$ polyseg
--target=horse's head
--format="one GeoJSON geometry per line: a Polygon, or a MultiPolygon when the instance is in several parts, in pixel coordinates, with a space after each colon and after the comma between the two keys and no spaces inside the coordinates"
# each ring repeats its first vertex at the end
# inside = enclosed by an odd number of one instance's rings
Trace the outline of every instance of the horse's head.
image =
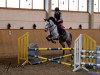
{"type": "Polygon", "coordinates": [[[55,24],[55,20],[52,16],[47,19],[44,19],[45,23],[45,31],[49,31],[48,30],[50,31],[54,28],[55,24]]]}
{"type": "Polygon", "coordinates": [[[48,19],[44,19],[45,23],[45,31],[48,31],[50,27],[50,20],[48,19]]]}

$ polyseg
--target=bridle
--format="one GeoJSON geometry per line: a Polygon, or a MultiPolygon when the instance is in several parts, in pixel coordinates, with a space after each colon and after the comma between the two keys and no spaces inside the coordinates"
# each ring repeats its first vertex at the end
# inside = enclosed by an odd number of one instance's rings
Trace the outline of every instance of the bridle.
{"type": "MultiPolygon", "coordinates": [[[[49,28],[52,28],[54,25],[53,24],[51,25],[49,21],[49,26],[50,24],[49,28]]],[[[55,27],[50,31],[53,31],[57,26],[55,25],[55,27]]]]}

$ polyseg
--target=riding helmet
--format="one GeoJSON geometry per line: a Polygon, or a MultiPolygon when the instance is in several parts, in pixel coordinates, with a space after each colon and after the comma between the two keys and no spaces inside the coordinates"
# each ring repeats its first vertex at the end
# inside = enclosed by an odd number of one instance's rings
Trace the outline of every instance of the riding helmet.
{"type": "Polygon", "coordinates": [[[59,11],[59,8],[57,7],[56,6],[55,11],[59,11]]]}

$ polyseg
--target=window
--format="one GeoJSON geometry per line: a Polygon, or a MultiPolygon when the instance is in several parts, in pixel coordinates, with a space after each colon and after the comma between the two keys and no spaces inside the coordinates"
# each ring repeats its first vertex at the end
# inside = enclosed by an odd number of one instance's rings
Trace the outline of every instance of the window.
{"type": "Polygon", "coordinates": [[[62,10],[68,10],[68,0],[60,0],[59,3],[59,9],[62,10]]]}
{"type": "Polygon", "coordinates": [[[19,0],[7,0],[7,7],[18,8],[19,8],[19,0]]]}
{"type": "MultiPolygon", "coordinates": [[[[51,0],[51,9],[53,9],[54,11],[55,7],[59,7],[60,10],[77,11],[87,11],[87,0],[51,0]]],[[[6,5],[9,9],[9,7],[12,8],[19,8],[34,9],[44,9],[44,0],[0,0],[0,7],[6,7],[6,5]]],[[[99,4],[100,1],[98,0],[94,0],[94,10],[95,12],[99,12],[100,10],[99,11],[100,8],[100,4],[99,6],[100,2],[99,4]]]]}
{"type": "Polygon", "coordinates": [[[79,11],[87,11],[87,0],[79,0],[79,11]]]}
{"type": "Polygon", "coordinates": [[[32,9],[32,0],[20,0],[20,8],[23,8],[32,9]]]}
{"type": "Polygon", "coordinates": [[[94,0],[94,12],[99,12],[99,6],[98,8],[99,4],[99,1],[98,0],[94,0]]]}
{"type": "Polygon", "coordinates": [[[59,7],[60,10],[64,10],[73,11],[87,11],[87,0],[52,0],[52,2],[51,6],[54,11],[55,7],[59,7]]]}
{"type": "Polygon", "coordinates": [[[74,11],[78,11],[78,0],[69,0],[69,10],[74,11]]]}
{"type": "Polygon", "coordinates": [[[98,5],[99,9],[98,9],[100,13],[100,0],[98,0],[98,5]]]}
{"type": "Polygon", "coordinates": [[[51,1],[52,5],[51,3],[52,6],[50,7],[54,10],[57,6],[58,8],[58,0],[53,0],[51,1]]]}
{"type": "Polygon", "coordinates": [[[44,0],[33,0],[33,9],[44,9],[44,0]]]}
{"type": "Polygon", "coordinates": [[[0,7],[6,7],[7,6],[9,8],[20,8],[33,9],[44,9],[44,0],[0,0],[0,7]]]}
{"type": "Polygon", "coordinates": [[[0,7],[6,7],[6,0],[0,0],[0,7]]]}

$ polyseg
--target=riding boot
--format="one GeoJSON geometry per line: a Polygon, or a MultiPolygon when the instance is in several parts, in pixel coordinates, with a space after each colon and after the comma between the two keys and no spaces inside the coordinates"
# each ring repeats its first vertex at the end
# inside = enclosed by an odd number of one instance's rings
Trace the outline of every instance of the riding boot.
{"type": "Polygon", "coordinates": [[[58,33],[60,37],[61,34],[61,30],[62,29],[58,28],[58,33]]]}

